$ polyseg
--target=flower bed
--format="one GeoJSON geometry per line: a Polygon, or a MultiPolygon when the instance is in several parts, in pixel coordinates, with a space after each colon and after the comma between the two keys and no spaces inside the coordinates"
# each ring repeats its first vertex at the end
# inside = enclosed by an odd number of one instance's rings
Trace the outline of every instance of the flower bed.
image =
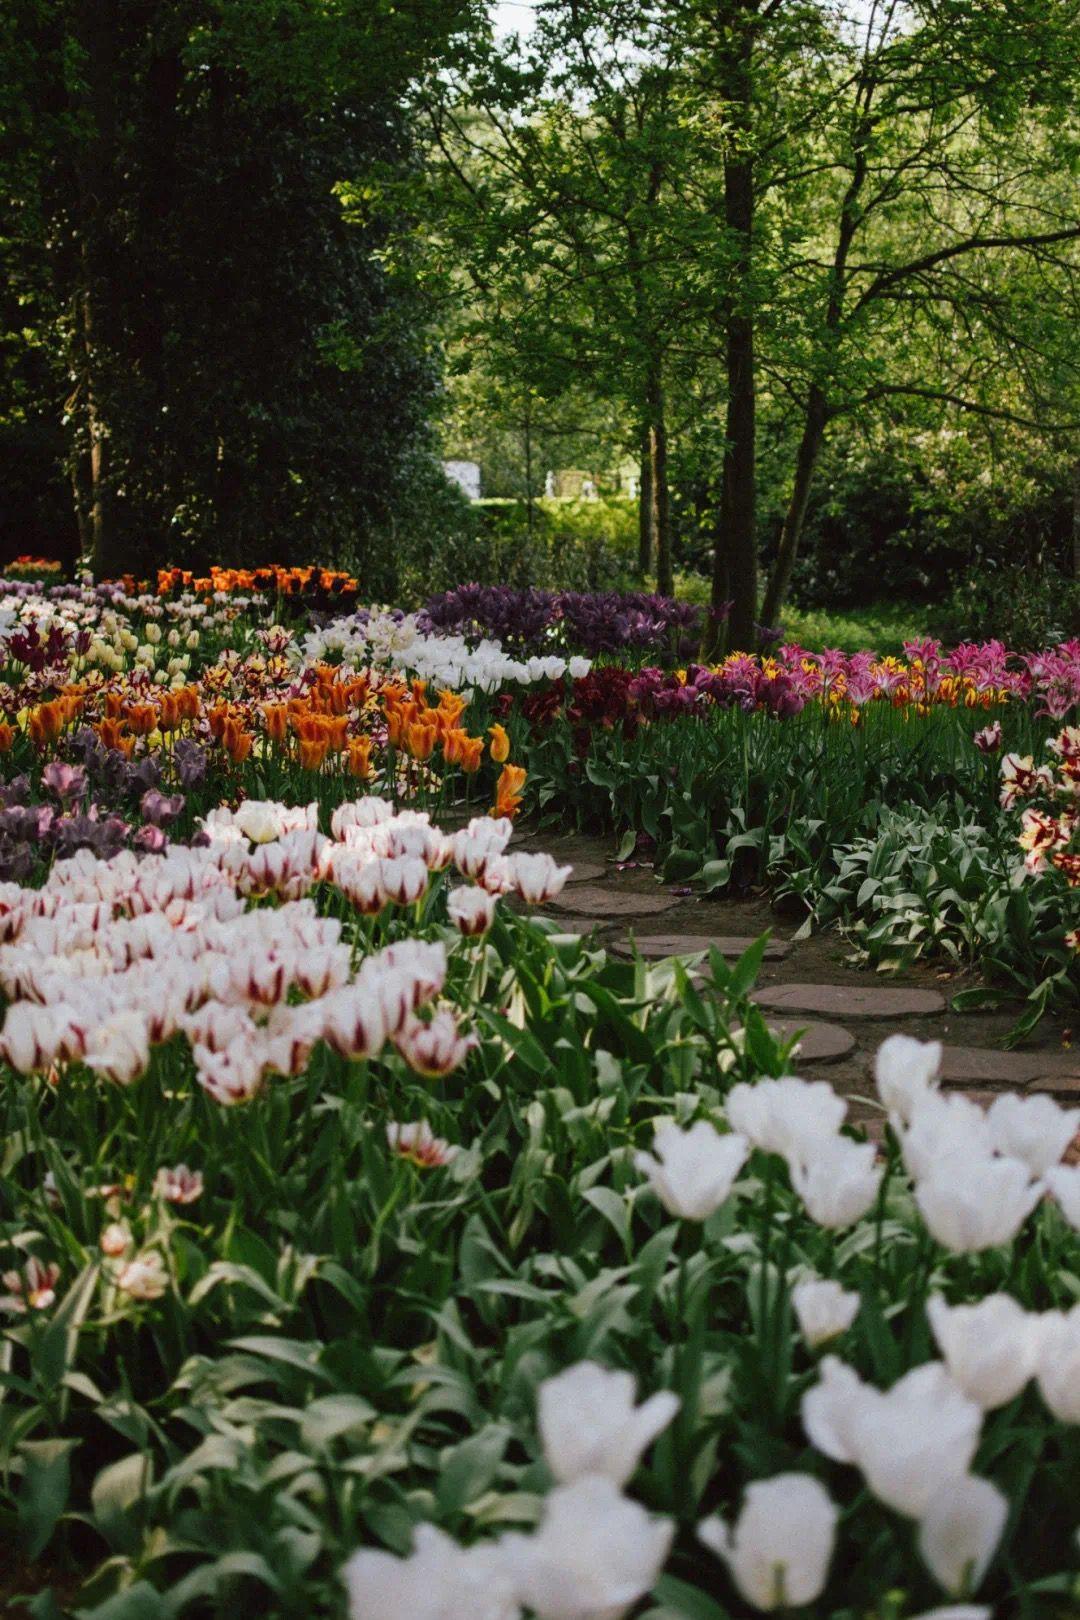
{"type": "Polygon", "coordinates": [[[883,1154],[845,1128],[846,1105],[827,1084],[796,1081],[747,997],[760,950],[695,993],[678,965],[614,964],[506,908],[510,894],[536,903],[558,892],[567,874],[544,857],[506,854],[510,824],[484,818],[452,836],[371,796],[340,808],[324,835],[315,808],[253,802],[207,819],[202,848],[57,862],[43,887],[3,889],[3,1127],[10,1147],[0,1217],[5,1252],[7,1519],[24,1550],[101,1565],[82,1612],[199,1615],[223,1604],[383,1617],[477,1613],[548,1618],[627,1613],[652,1593],[651,1615],[745,1614],[796,1604],[819,1616],[868,1611],[888,1593],[903,1617],[949,1596],[1006,1603],[1020,1590],[1048,1617],[1074,1587],[1080,1311],[1075,1302],[1080,1170],[1060,1163],[1080,1118],[1045,1098],[1002,1098],[989,1113],[935,1089],[939,1049],[897,1037],[878,1053],[878,1088],[890,1129],[883,1154]]]}
{"type": "Polygon", "coordinates": [[[750,998],[764,941],[733,966],[714,953],[692,982],[682,962],[615,961],[534,914],[566,884],[569,869],[509,843],[522,804],[662,846],[668,870],[721,886],[763,871],[813,904],[846,831],[876,825],[890,799],[927,815],[947,799],[987,820],[981,882],[997,858],[1060,955],[1058,982],[1073,985],[1077,737],[1059,721],[1075,698],[1075,646],[1023,663],[997,648],[910,647],[904,662],[801,653],[665,672],[623,650],[613,663],[519,636],[513,652],[396,612],[279,614],[291,585],[271,572],[161,581],[160,588],[14,585],[4,593],[0,937],[0,1141],[0,1528],[26,1566],[43,1559],[84,1620],[195,1620],[228,1612],[355,1619],[724,1620],[786,1608],[820,1620],[908,1620],[948,1602],[967,1620],[1011,1613],[1056,1620],[1080,1603],[1075,1519],[1080,1481],[1080,1167],[1073,1160],[1080,1114],[1041,1096],[999,1098],[988,1112],[937,1087],[941,1048],[894,1036],[877,1054],[881,1130],[867,1139],[830,1085],[800,1081],[750,998]]]}

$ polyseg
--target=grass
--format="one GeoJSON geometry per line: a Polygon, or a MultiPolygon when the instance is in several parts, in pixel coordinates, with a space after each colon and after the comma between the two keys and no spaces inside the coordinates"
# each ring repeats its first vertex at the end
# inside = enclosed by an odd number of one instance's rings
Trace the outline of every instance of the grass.
{"type": "MultiPolygon", "coordinates": [[[[914,603],[884,601],[863,608],[830,610],[789,605],[782,614],[782,626],[786,640],[797,642],[815,652],[831,647],[849,654],[869,648],[884,654],[901,652],[903,641],[927,635],[927,611],[914,603]]],[[[703,605],[709,600],[709,581],[702,575],[679,573],[676,577],[676,597],[703,605]]]]}

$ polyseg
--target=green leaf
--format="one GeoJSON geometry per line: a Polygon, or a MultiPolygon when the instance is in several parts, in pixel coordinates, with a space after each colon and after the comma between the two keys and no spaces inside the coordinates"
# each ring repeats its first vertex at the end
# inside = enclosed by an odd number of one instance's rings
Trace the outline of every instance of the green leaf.
{"type": "Polygon", "coordinates": [[[661,1575],[653,1590],[653,1595],[663,1604],[665,1613],[678,1617],[682,1620],[730,1620],[728,1611],[705,1592],[669,1575],[661,1575]]]}
{"type": "Polygon", "coordinates": [[[27,1559],[31,1561],[39,1557],[47,1545],[60,1518],[66,1509],[70,1486],[70,1457],[80,1442],[74,1439],[50,1439],[39,1441],[26,1441],[18,1448],[25,1468],[18,1497],[18,1518],[21,1546],[27,1559]]]}
{"type": "Polygon", "coordinates": [[[452,1449],[444,1459],[436,1491],[436,1498],[440,1511],[447,1514],[459,1513],[484,1493],[494,1481],[510,1439],[510,1430],[501,1425],[491,1424],[452,1449]]]}

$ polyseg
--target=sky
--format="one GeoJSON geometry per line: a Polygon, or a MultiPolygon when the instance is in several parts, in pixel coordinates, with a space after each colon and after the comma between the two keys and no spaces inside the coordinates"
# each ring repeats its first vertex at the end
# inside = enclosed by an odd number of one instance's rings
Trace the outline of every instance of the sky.
{"type": "Polygon", "coordinates": [[[533,17],[533,5],[530,0],[495,0],[492,9],[496,32],[504,34],[516,31],[523,34],[528,32],[532,25],[533,17]]]}

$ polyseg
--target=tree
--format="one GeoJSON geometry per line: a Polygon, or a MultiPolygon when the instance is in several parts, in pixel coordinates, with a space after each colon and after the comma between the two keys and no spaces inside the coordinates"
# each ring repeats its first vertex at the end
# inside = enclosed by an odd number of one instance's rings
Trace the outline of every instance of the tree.
{"type": "Polygon", "coordinates": [[[6,17],[16,76],[5,92],[16,117],[0,159],[3,255],[40,299],[50,340],[72,378],[66,404],[68,458],[84,548],[100,574],[145,565],[146,545],[160,536],[172,557],[307,555],[313,543],[339,555],[388,517],[420,455],[436,383],[411,264],[388,261],[384,181],[414,163],[402,93],[472,16],[466,0],[420,0],[405,10],[358,0],[13,0],[6,17]],[[345,179],[355,183],[349,216],[335,188],[345,179]]]}

